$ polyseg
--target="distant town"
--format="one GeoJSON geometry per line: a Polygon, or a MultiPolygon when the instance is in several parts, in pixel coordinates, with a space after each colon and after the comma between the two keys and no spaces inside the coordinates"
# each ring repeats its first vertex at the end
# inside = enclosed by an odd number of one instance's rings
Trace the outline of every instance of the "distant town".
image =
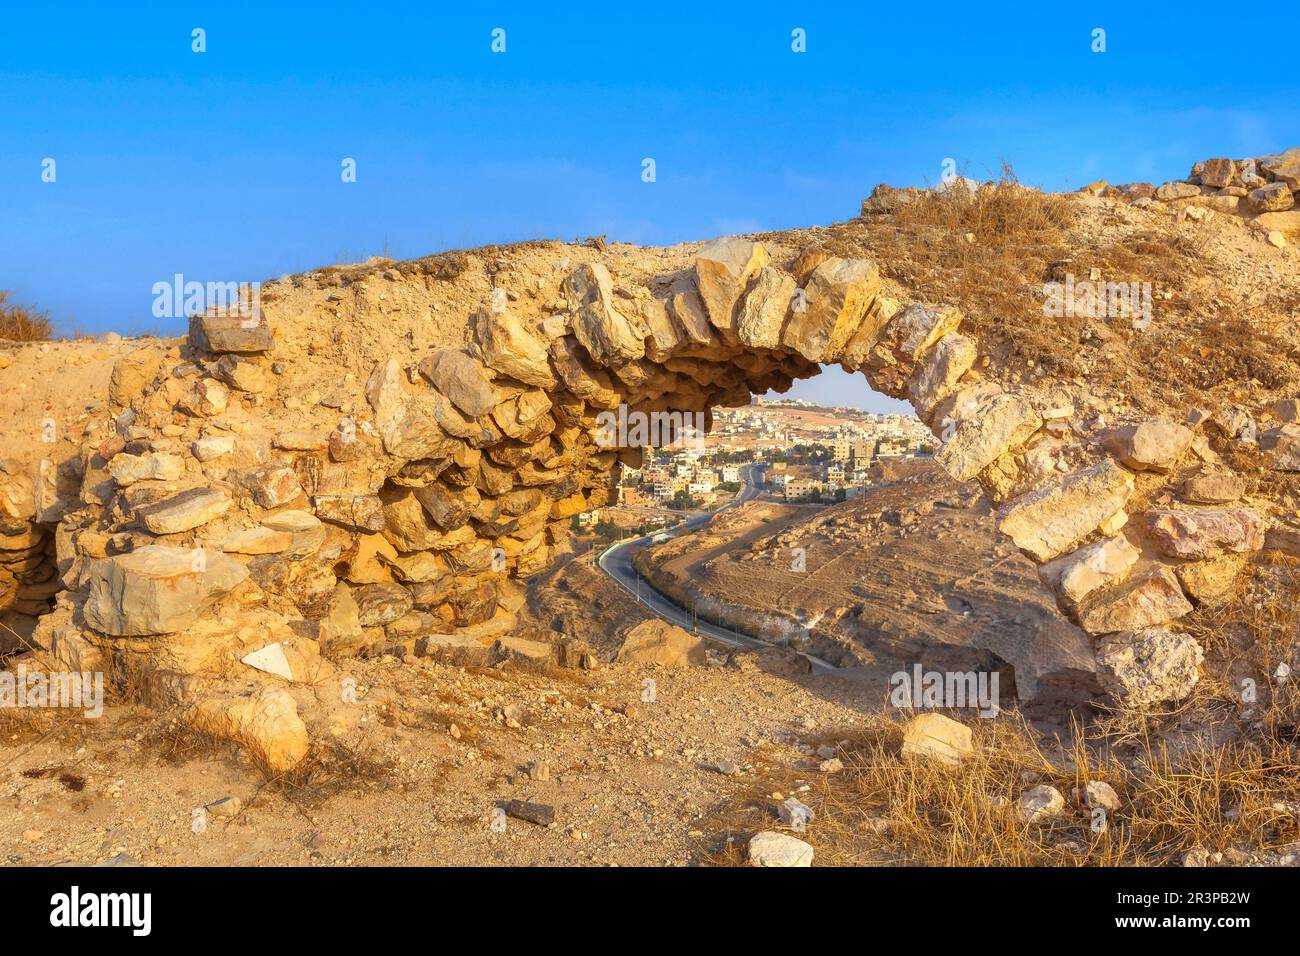
{"type": "Polygon", "coordinates": [[[746,407],[715,410],[712,432],[704,439],[657,449],[646,448],[641,468],[624,467],[617,490],[617,507],[605,508],[578,517],[577,525],[614,524],[624,528],[640,524],[635,515],[648,509],[686,511],[713,508],[726,502],[740,490],[745,466],[756,465],[750,476],[769,498],[801,503],[831,503],[858,496],[872,483],[871,466],[882,461],[931,456],[939,445],[927,427],[913,415],[871,413],[848,407],[826,408],[804,400],[756,400],[746,407]]]}

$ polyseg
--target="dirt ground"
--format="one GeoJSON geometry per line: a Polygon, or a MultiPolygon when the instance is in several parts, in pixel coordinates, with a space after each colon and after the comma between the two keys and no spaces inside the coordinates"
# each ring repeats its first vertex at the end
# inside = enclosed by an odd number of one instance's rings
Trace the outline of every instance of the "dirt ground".
{"type": "Polygon", "coordinates": [[[425,662],[357,661],[348,670],[358,681],[358,729],[317,757],[301,780],[269,780],[231,748],[185,739],[166,715],[128,706],[110,707],[98,721],[61,715],[5,724],[0,747],[0,844],[5,865],[98,864],[125,857],[146,865],[692,865],[719,840],[709,816],[756,783],[749,768],[758,749],[799,762],[801,737],[854,726],[880,703],[878,695],[854,681],[767,673],[768,662],[747,654],[743,662],[674,670],[616,665],[590,672],[531,672],[514,668],[467,670],[425,662]],[[504,832],[492,831],[493,806],[515,799],[554,805],[554,823],[545,827],[508,817],[504,832]],[[209,809],[204,832],[195,832],[195,810],[233,795],[243,806],[230,818],[209,809]],[[654,680],[654,702],[642,702],[645,679],[654,680]],[[723,760],[737,765],[731,776],[716,769],[723,760]]]}

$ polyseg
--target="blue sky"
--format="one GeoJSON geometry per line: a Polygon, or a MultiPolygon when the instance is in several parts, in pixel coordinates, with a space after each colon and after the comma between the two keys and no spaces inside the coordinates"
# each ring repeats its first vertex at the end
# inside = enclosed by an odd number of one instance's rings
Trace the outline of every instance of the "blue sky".
{"type": "MultiPolygon", "coordinates": [[[[1066,189],[1095,179],[1160,181],[1182,175],[1197,158],[1257,154],[1300,144],[1300,84],[1284,45],[1250,44],[1227,33],[1222,8],[1181,3],[1141,12],[1132,4],[997,6],[786,4],[484,4],[473,10],[441,4],[322,4],[140,3],[125,12],[106,4],[23,5],[6,11],[0,33],[0,281],[19,301],[50,310],[64,332],[181,332],[182,322],[152,316],[152,285],[177,273],[203,281],[253,280],[379,253],[405,257],[489,242],[596,235],[657,245],[727,233],[824,223],[850,217],[876,181],[902,185],[937,181],[948,156],[982,177],[1009,159],[1026,182],[1066,189]],[[340,181],[343,158],[356,159],[357,182],[340,181]],[[206,30],[207,53],[190,50],[195,27],[206,30]],[[807,53],[791,51],[793,29],[806,30],[807,53]],[[494,28],[505,29],[506,53],[491,52],[494,28]],[[1106,30],[1106,53],[1090,51],[1097,27],[1106,30]],[[656,182],[641,181],[644,158],[655,159],[656,182]],[[56,160],[56,182],[40,179],[46,157],[56,160]]],[[[854,401],[865,387],[828,374],[803,386],[799,394],[831,401],[854,401]]]]}

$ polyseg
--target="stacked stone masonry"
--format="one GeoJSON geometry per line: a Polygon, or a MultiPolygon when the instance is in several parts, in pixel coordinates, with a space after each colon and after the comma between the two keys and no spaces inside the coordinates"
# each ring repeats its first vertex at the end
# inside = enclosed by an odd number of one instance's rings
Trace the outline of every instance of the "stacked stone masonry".
{"type": "MultiPolygon", "coordinates": [[[[123,356],[113,374],[111,434],[86,439],[67,460],[5,464],[0,487],[0,606],[33,619],[31,646],[51,665],[84,669],[113,656],[146,661],[157,690],[184,699],[200,684],[253,668],[291,682],[316,681],[334,659],[365,653],[427,654],[463,664],[512,657],[548,660],[557,650],[511,636],[527,580],[564,549],[573,515],[610,503],[619,464],[640,465],[640,448],[601,446],[598,416],[606,411],[681,413],[742,404],[835,362],[882,393],[907,400],[943,443],[937,459],[956,480],[978,482],[998,511],[998,528],[1035,562],[1063,612],[1093,637],[1106,690],[1131,704],[1155,704],[1189,692],[1203,651],[1177,624],[1193,608],[1226,596],[1251,553],[1263,547],[1295,548],[1299,533],[1275,524],[1267,502],[1247,499],[1241,477],[1226,471],[1208,444],[1207,430],[1239,427],[1196,409],[1182,418],[1106,421],[1062,402],[1062,385],[1048,394],[1003,382],[953,305],[899,302],[886,295],[876,263],[813,250],[777,263],[762,242],[728,237],[700,247],[690,268],[625,285],[599,260],[565,265],[557,299],[536,306],[493,293],[469,315],[461,342],[392,352],[357,373],[341,371],[335,392],[310,396],[301,420],[261,413],[262,393],[282,373],[277,341],[307,293],[319,305],[343,295],[342,282],[309,274],[265,284],[259,314],[196,316],[177,360],[143,350],[123,356]],[[1177,504],[1145,507],[1161,489],[1172,489],[1177,504]]],[[[1136,197],[1173,204],[1214,198],[1280,212],[1282,191],[1297,188],[1295,152],[1254,164],[1214,160],[1198,165],[1194,182],[1136,197]]],[[[1300,471],[1300,429],[1295,402],[1260,439],[1273,469],[1300,471]]],[[[424,309],[411,277],[397,270],[378,279],[395,308],[424,309]]]]}

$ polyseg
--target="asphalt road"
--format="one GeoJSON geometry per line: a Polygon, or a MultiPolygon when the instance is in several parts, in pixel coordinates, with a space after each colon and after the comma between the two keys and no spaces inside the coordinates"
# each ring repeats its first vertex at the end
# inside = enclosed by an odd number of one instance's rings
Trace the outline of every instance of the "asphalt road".
{"type": "MultiPolygon", "coordinates": [[[[704,638],[735,647],[760,648],[774,645],[696,618],[689,611],[657,591],[634,570],[633,559],[636,552],[650,545],[654,535],[647,535],[618,543],[605,550],[597,559],[597,564],[639,603],[662,619],[679,626],[704,638]]],[[[748,465],[741,469],[742,489],[734,499],[718,509],[693,515],[684,522],[687,531],[696,529],[720,512],[756,498],[759,494],[756,465],[748,465]]],[[[812,663],[815,672],[833,672],[836,668],[812,654],[802,654],[812,663]]],[[[673,536],[685,533],[679,529],[673,536]]]]}

